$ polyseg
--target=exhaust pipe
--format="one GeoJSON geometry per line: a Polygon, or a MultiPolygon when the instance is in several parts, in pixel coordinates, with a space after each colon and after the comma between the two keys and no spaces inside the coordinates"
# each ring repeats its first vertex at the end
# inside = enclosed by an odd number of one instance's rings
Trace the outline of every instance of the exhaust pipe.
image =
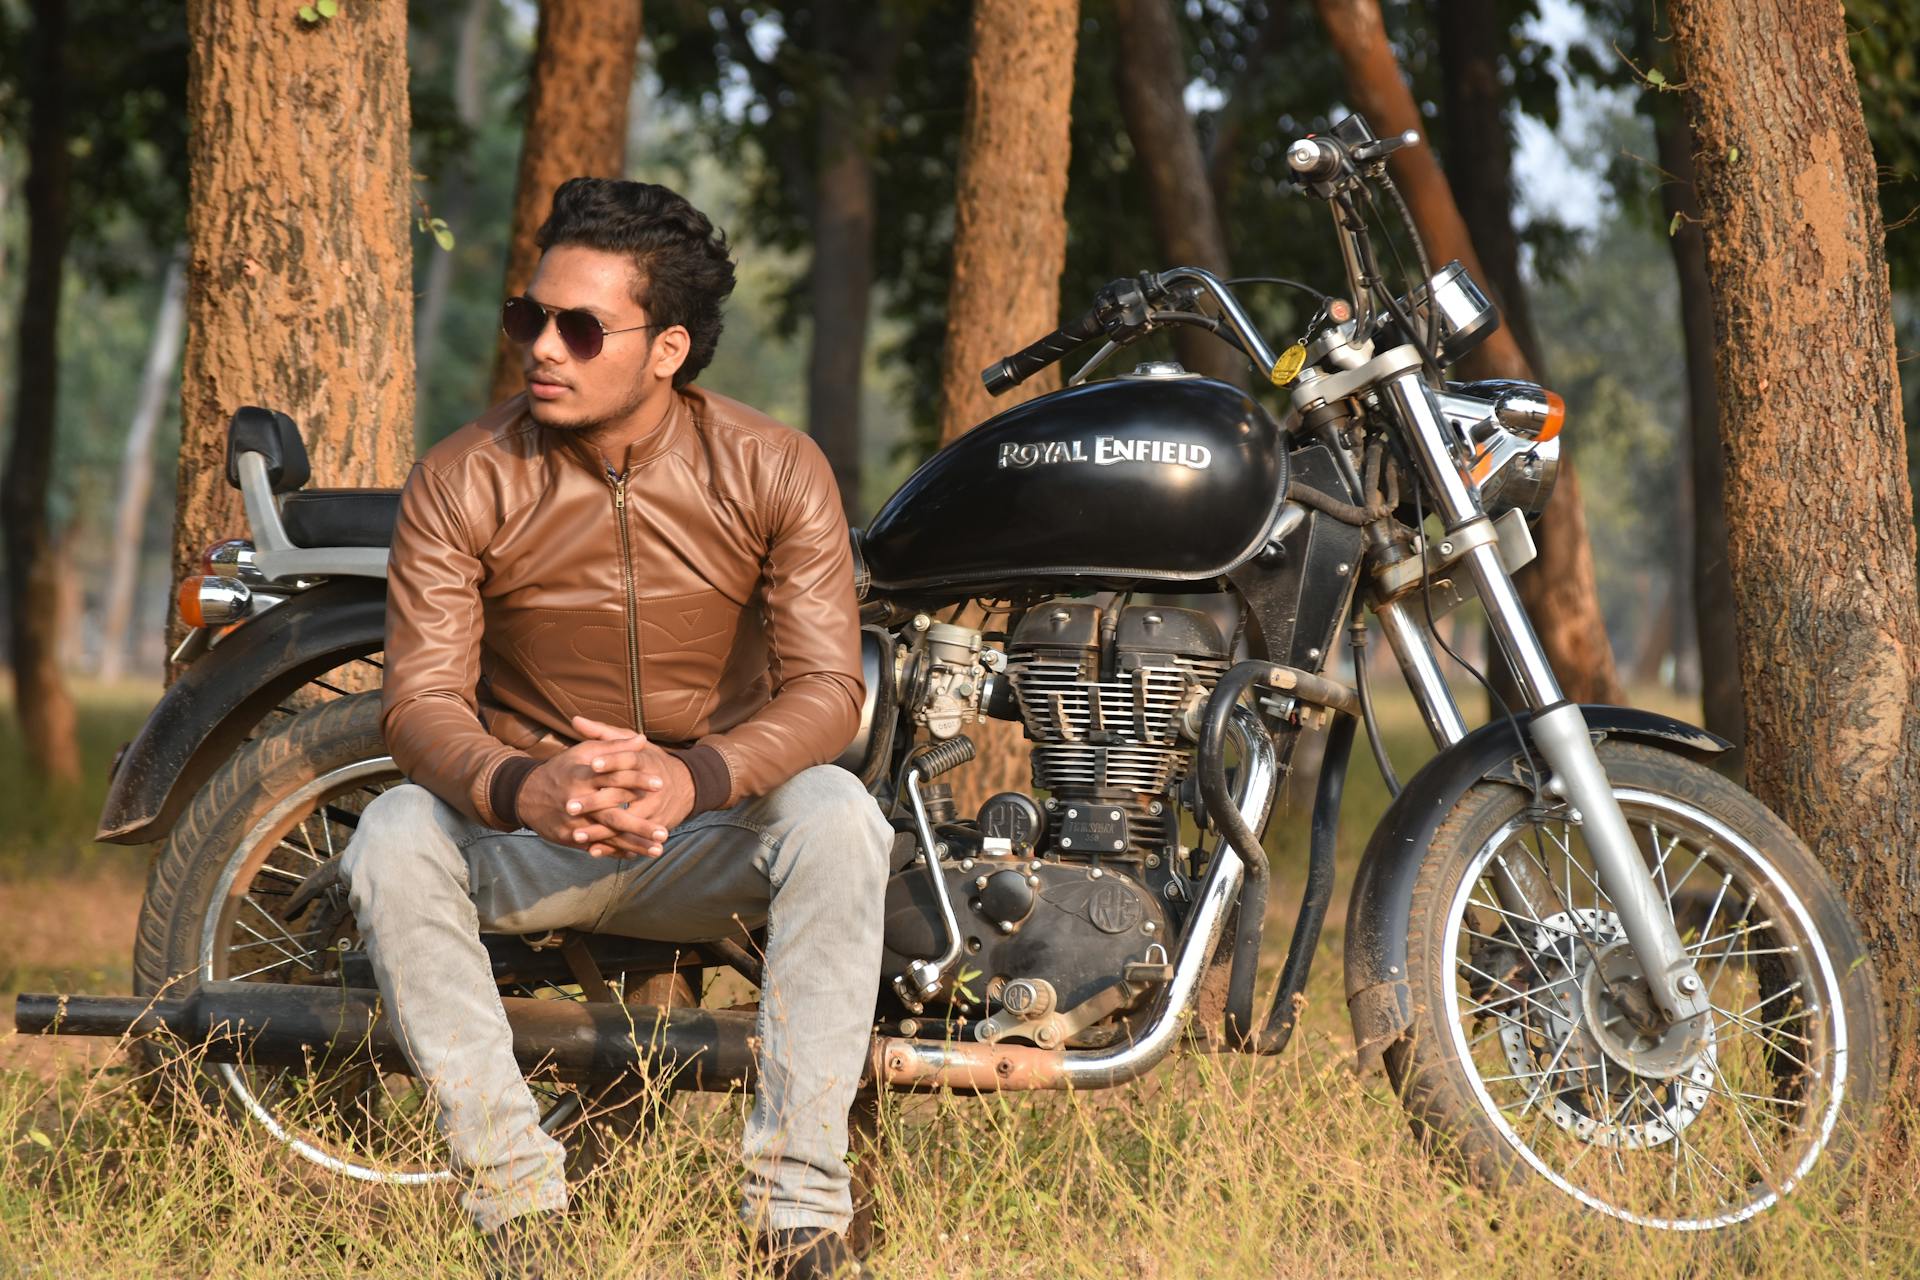
{"type": "MultiPolygon", "coordinates": [[[[307,1066],[372,1056],[385,1067],[412,1070],[395,1028],[382,1012],[378,991],[272,983],[215,981],[173,999],[29,994],[18,996],[14,1022],[19,1033],[97,1036],[166,1034],[209,1061],[276,1066],[307,1066]]],[[[513,1032],[513,1051],[522,1068],[574,1082],[610,1080],[628,1072],[643,1072],[692,1089],[723,1090],[752,1085],[754,1014],[746,1012],[502,997],[513,1032]]]]}
{"type": "MultiPolygon", "coordinates": [[[[13,1018],[20,1034],[92,1036],[165,1036],[206,1061],[310,1068],[371,1058],[394,1070],[413,1069],[375,990],[215,980],[172,1000],[117,996],[21,994],[13,1018]]],[[[604,1083],[628,1073],[642,1073],[687,1089],[711,1091],[751,1088],[755,1081],[755,1015],[751,1012],[502,997],[520,1067],[569,1082],[604,1083]]],[[[912,1091],[948,1088],[965,1093],[1063,1088],[1068,1083],[1067,1053],[1008,1045],[874,1038],[861,1083],[912,1091]]]]}

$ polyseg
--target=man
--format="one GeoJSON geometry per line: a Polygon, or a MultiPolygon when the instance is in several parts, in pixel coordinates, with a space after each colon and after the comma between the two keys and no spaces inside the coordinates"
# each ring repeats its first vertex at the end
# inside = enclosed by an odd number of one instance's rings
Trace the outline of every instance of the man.
{"type": "Polygon", "coordinates": [[[382,720],[388,748],[410,780],[370,803],[342,863],[366,949],[418,1072],[431,1086],[467,1208],[506,1270],[552,1248],[553,1219],[566,1204],[561,1145],[540,1130],[479,933],[579,928],[673,941],[715,939],[767,922],[757,1096],[745,1133],[742,1217],[780,1275],[856,1273],[842,1235],[851,1215],[845,1123],[872,1029],[889,829],[876,804],[833,760],[854,735],[863,694],[849,537],[829,466],[813,441],[744,406],[690,385],[714,353],[734,275],[724,236],[682,197],[656,184],[577,178],[560,187],[537,240],[544,253],[525,295],[507,301],[503,327],[524,349],[528,390],[437,444],[412,468],[392,545],[382,720]]]}

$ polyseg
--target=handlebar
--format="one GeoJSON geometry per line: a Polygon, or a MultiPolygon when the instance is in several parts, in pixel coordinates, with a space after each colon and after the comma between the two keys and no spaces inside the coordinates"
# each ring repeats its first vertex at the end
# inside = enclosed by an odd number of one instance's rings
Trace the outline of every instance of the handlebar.
{"type": "Polygon", "coordinates": [[[999,396],[1065,357],[1070,352],[1104,333],[1100,317],[1100,308],[1096,306],[1077,319],[1051,332],[1019,351],[1007,356],[982,372],[982,380],[990,394],[999,396]]]}

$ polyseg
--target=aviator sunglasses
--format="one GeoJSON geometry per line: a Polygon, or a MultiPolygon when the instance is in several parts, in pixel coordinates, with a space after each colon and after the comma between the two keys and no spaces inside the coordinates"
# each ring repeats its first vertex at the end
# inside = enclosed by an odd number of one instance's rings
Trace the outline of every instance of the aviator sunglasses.
{"type": "Polygon", "coordinates": [[[605,336],[662,326],[652,323],[611,330],[607,329],[597,317],[585,310],[548,308],[525,296],[513,296],[504,303],[501,315],[502,332],[512,341],[525,347],[540,338],[550,316],[564,344],[576,360],[591,360],[602,352],[605,336]]]}

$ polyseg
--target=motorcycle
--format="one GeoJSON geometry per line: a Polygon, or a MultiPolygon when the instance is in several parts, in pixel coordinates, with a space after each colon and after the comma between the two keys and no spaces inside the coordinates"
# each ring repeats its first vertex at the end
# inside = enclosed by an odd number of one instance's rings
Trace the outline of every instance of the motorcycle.
{"type": "MultiPolygon", "coordinates": [[[[1650,1227],[1693,1231],[1747,1220],[1855,1149],[1870,1121],[1886,1055],[1875,977],[1839,896],[1795,834],[1710,765],[1730,744],[1673,718],[1566,700],[1512,582],[1554,483],[1565,405],[1539,385],[1443,380],[1500,321],[1460,263],[1433,272],[1384,166],[1415,134],[1378,138],[1356,115],[1287,151],[1295,186],[1332,210],[1349,296],[1322,296],[1302,339],[1276,352],[1227,281],[1189,267],[1109,284],[1087,312],[983,373],[997,395],[1097,340],[1102,346],[1062,389],[1003,411],[930,458],[854,537],[867,696],[859,733],[844,755],[898,831],[867,1088],[977,1092],[1123,1086],[1183,1047],[1271,1056],[1288,1046],[1334,885],[1334,835],[1356,725],[1396,793],[1353,878],[1345,944],[1345,993],[1361,1062],[1384,1065],[1417,1134],[1487,1184],[1537,1176],[1590,1209],[1650,1227]],[[1271,875],[1261,839],[1303,739],[1323,730],[1306,885],[1272,999],[1254,1008],[1271,875]],[[1437,620],[1477,598],[1523,701],[1471,730],[1442,672],[1437,620]],[[1090,382],[1112,353],[1175,324],[1207,329],[1288,398],[1281,419],[1243,390],[1160,361],[1090,382]],[[1439,753],[1401,786],[1379,740],[1364,653],[1370,627],[1383,632],[1439,753]],[[944,777],[973,758],[969,725],[1015,721],[1029,744],[1032,790],[1003,792],[962,814],[944,777]],[[1374,255],[1381,193],[1398,208],[1420,261],[1419,283],[1396,295],[1374,255]],[[1181,594],[1223,593],[1233,608],[1226,627],[1181,594]],[[1332,674],[1343,632],[1355,655],[1352,685],[1332,674]]],[[[380,742],[377,692],[352,692],[338,673],[378,661],[394,491],[311,490],[297,429],[282,415],[243,409],[229,429],[228,478],[241,490],[252,537],[218,544],[181,590],[188,666],[117,763],[100,839],[165,843],[141,914],[134,997],[20,996],[20,1030],[144,1037],[199,1064],[204,1084],[307,1159],[353,1178],[408,1183],[446,1177],[407,1057],[385,1017],[338,878],[338,857],[368,800],[402,779],[380,742]],[[331,696],[302,711],[287,702],[312,684],[331,696]]],[[[581,1134],[639,1078],[686,1090],[752,1087],[752,1011],[698,1005],[707,971],[760,977],[753,935],[692,945],[568,933],[486,937],[521,1060],[555,1130],[581,1134]]]]}

